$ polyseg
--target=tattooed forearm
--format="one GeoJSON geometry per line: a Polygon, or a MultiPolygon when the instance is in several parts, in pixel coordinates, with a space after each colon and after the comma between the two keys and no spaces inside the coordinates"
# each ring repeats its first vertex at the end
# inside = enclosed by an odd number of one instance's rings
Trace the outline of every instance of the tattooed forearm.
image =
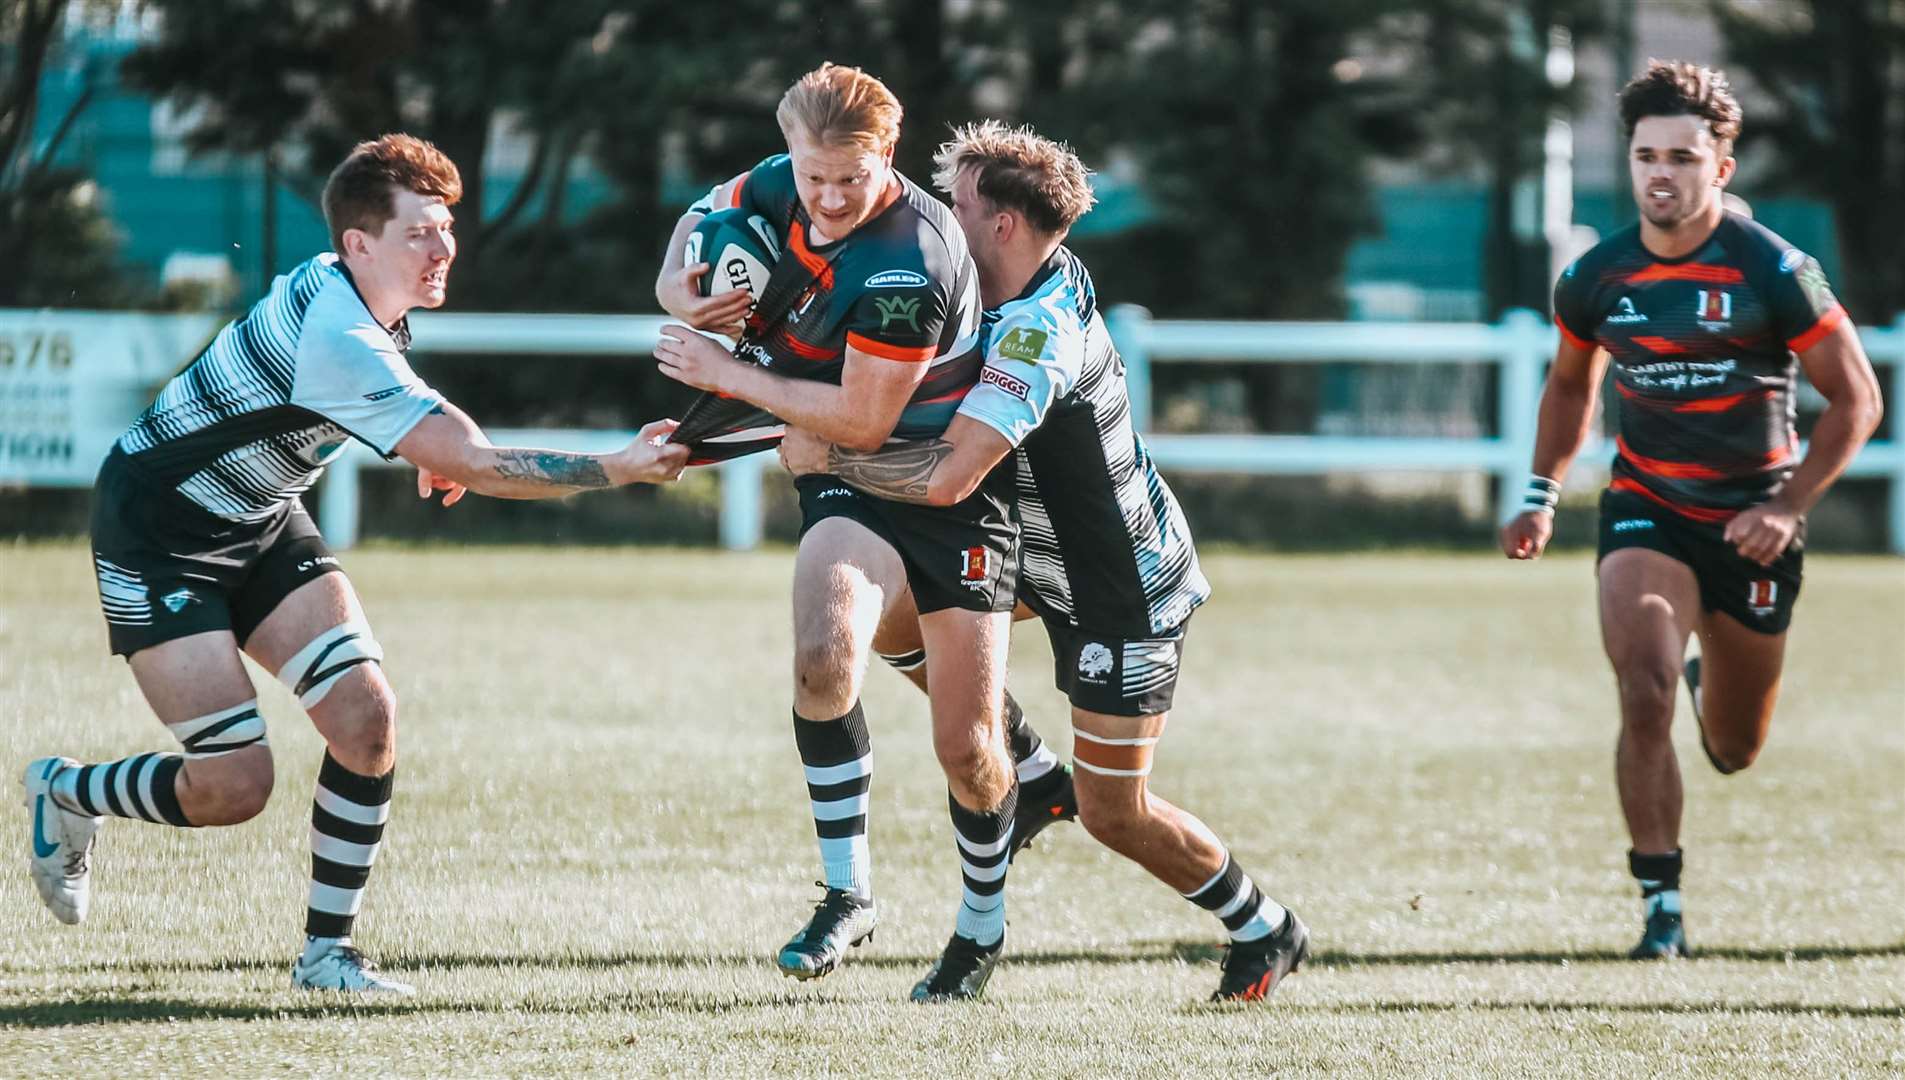
{"type": "Polygon", "coordinates": [[[828,471],[859,490],[878,497],[904,502],[925,503],[933,476],[943,461],[953,453],[953,443],[936,439],[899,445],[868,453],[831,446],[828,455],[828,471]]]}
{"type": "Polygon", "coordinates": [[[610,481],[600,461],[590,455],[536,450],[498,450],[495,471],[503,478],[553,486],[584,488],[601,488],[610,486],[610,481]]]}

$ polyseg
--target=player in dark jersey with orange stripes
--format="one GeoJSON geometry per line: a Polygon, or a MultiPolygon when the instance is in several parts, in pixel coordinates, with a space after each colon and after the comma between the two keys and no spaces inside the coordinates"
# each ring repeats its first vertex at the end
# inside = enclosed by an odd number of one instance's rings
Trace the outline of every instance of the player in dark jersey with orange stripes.
{"type": "Polygon", "coordinates": [[[1618,451],[1601,505],[1599,588],[1603,644],[1617,676],[1622,722],[1617,751],[1617,784],[1632,843],[1629,866],[1641,885],[1647,924],[1633,957],[1689,956],[1680,899],[1682,784],[1669,733],[1688,638],[1697,631],[1703,652],[1684,664],[1705,754],[1722,774],[1750,766],[1766,740],[1780,680],[1787,628],[1801,580],[1805,516],[1873,433],[1881,411],[1878,384],[1853,328],[1815,261],[1754,221],[1723,208],[1721,191],[1735,169],[1730,147],[1740,130],[1740,111],[1721,73],[1691,64],[1656,62],[1621,92],[1621,115],[1630,135],[1630,175],[1642,220],[1599,244],[1569,267],[1555,289],[1555,318],[1562,338],[1543,398],[1527,505],[1501,532],[1510,559],[1537,559],[1551,536],[1554,499],[1590,425],[1598,389],[1610,357],[1618,394],[1618,451]],[[1802,462],[1793,425],[1795,358],[1827,402],[1802,462]]]}
{"type": "MultiPolygon", "coordinates": [[[[891,168],[902,108],[884,85],[858,69],[824,65],[795,83],[776,111],[789,150],[717,189],[678,224],[656,292],[664,307],[702,330],[747,324],[740,347],[756,364],[740,363],[719,345],[681,326],[666,327],[655,353],[664,374],[700,389],[734,398],[842,445],[873,451],[890,439],[940,435],[983,366],[977,275],[960,226],[947,206],[891,168]],[[786,242],[754,311],[723,297],[697,298],[681,256],[697,213],[730,205],[764,217],[786,242]]],[[[876,625],[910,590],[922,610],[936,751],[947,776],[958,851],[980,901],[962,908],[956,932],[988,945],[1003,939],[1003,888],[1019,790],[1003,735],[1005,652],[1016,591],[1018,530],[1010,515],[1009,477],[952,507],[923,507],[871,498],[835,477],[815,474],[797,481],[804,521],[795,574],[795,729],[821,848],[826,892],[807,924],[776,957],[783,973],[806,980],[826,974],[875,927],[866,826],[872,752],[859,697],[876,625]]]]}

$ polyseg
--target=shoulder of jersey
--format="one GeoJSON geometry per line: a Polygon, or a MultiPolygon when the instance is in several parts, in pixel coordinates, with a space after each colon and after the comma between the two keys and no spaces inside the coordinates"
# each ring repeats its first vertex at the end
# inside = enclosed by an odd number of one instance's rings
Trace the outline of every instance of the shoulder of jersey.
{"type": "Polygon", "coordinates": [[[932,266],[942,262],[925,250],[925,245],[938,242],[931,238],[939,230],[923,227],[922,216],[915,204],[903,197],[900,205],[892,208],[853,234],[852,241],[842,251],[836,273],[840,280],[870,291],[921,288],[933,284],[932,266]]]}
{"type": "Polygon", "coordinates": [[[1630,253],[1639,246],[1639,225],[1632,225],[1620,230],[1601,240],[1580,256],[1563,271],[1562,278],[1563,282],[1578,280],[1585,285],[1593,285],[1595,276],[1601,268],[1625,254],[1630,253]]]}
{"type": "Polygon", "coordinates": [[[1804,264],[1808,256],[1769,228],[1753,219],[1729,212],[1723,222],[1723,228],[1730,228],[1729,246],[1734,248],[1743,270],[1751,271],[1776,269],[1780,272],[1793,272],[1804,264]]]}

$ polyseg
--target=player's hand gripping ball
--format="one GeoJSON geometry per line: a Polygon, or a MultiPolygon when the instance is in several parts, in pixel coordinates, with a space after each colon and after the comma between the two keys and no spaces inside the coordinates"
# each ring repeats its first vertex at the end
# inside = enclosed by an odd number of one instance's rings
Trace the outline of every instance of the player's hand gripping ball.
{"type": "Polygon", "coordinates": [[[683,257],[684,266],[706,261],[711,268],[699,278],[699,293],[704,297],[720,295],[735,289],[747,291],[758,305],[769,275],[781,254],[771,225],[763,218],[738,208],[732,208],[711,213],[701,218],[687,239],[683,257]]]}

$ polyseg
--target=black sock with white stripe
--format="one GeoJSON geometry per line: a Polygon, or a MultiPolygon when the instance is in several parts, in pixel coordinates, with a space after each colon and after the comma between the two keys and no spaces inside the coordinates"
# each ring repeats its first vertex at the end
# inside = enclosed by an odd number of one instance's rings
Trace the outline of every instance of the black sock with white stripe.
{"type": "Polygon", "coordinates": [[[1183,894],[1194,903],[1210,911],[1220,919],[1233,942],[1244,942],[1257,940],[1275,931],[1283,922],[1287,912],[1281,905],[1265,896],[1227,853],[1222,869],[1199,889],[1183,894]]]}
{"type": "Polygon", "coordinates": [[[1017,778],[1022,787],[1020,798],[1042,802],[1063,779],[1059,758],[1042,740],[1026,719],[1023,710],[1008,690],[1004,694],[1003,722],[1007,747],[1015,767],[1017,778]]]}
{"type": "Polygon", "coordinates": [[[64,768],[51,779],[49,793],[55,803],[69,811],[89,816],[113,816],[181,827],[191,827],[182,810],[176,794],[176,779],[185,759],[181,754],[150,752],[113,762],[64,768]]]}
{"type": "Polygon", "coordinates": [[[313,855],[306,928],[307,938],[323,940],[349,938],[381,842],[392,796],[394,770],[379,777],[362,776],[346,769],[327,752],[323,762],[314,799],[311,836],[313,855]]]}
{"type": "Polygon", "coordinates": [[[955,927],[957,933],[987,947],[1000,942],[1005,930],[1004,883],[1009,864],[1010,841],[1020,789],[1015,780],[1002,803],[991,811],[979,812],[967,809],[949,794],[949,803],[961,866],[963,893],[955,927]]]}
{"type": "Polygon", "coordinates": [[[827,888],[846,890],[864,899],[871,897],[871,858],[867,840],[867,819],[872,763],[870,740],[861,706],[858,702],[844,715],[833,720],[815,721],[793,714],[797,746],[803,764],[827,888]]]}

